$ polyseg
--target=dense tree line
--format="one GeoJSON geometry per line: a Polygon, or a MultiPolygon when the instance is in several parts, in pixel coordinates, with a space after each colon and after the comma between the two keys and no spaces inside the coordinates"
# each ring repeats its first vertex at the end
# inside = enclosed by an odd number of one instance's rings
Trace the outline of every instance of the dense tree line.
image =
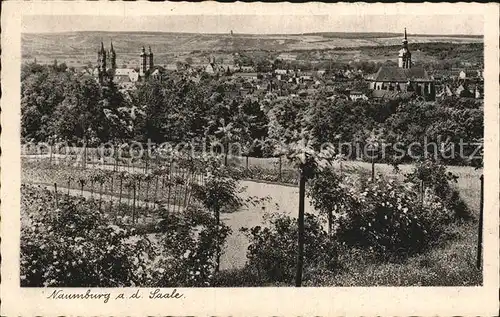
{"type": "MultiPolygon", "coordinates": [[[[277,135],[281,134],[272,126],[274,121],[286,125],[308,123],[303,127],[311,132],[319,143],[355,143],[363,145],[371,141],[391,143],[398,142],[407,148],[412,142],[442,142],[456,146],[460,142],[481,142],[483,134],[483,112],[481,102],[471,99],[448,99],[433,103],[410,101],[356,101],[327,99],[328,92],[319,90],[317,94],[309,98],[277,98],[270,93],[263,99],[240,95],[235,81],[227,77],[216,78],[208,76],[193,79],[180,73],[173,73],[165,80],[142,83],[133,91],[121,92],[115,84],[100,85],[90,76],[69,71],[62,65],[43,66],[35,64],[25,64],[22,70],[22,136],[24,140],[43,141],[57,140],[78,143],[97,144],[105,142],[124,142],[132,140],[143,142],[188,142],[195,140],[209,142],[214,138],[227,144],[235,142],[245,145],[248,154],[256,156],[272,154],[259,145],[255,146],[254,140],[265,140],[271,137],[268,130],[277,135]]],[[[456,154],[454,158],[445,158],[446,163],[461,164],[471,164],[456,154]]],[[[390,161],[395,153],[388,149],[384,159],[390,161]]],[[[475,147],[468,147],[466,153],[471,154],[475,147]]],[[[353,152],[349,158],[357,158],[353,152]]],[[[417,153],[424,150],[416,148],[417,153]]]]}

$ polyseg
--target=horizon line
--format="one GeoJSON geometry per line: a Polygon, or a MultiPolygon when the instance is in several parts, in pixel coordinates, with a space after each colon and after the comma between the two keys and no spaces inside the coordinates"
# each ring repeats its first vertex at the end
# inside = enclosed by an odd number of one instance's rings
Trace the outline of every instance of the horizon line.
{"type": "MultiPolygon", "coordinates": [[[[123,31],[115,30],[117,31],[101,30],[79,30],[77,31],[61,31],[53,32],[49,31],[45,32],[21,32],[21,34],[31,34],[35,35],[58,34],[85,33],[149,33],[164,34],[209,35],[226,35],[233,36],[237,35],[256,36],[277,36],[282,35],[292,36],[311,35],[334,34],[362,34],[385,35],[393,35],[395,36],[404,35],[404,32],[380,32],[358,31],[315,31],[299,33],[243,33],[233,32],[232,34],[229,32],[194,32],[172,31],[123,31]]],[[[457,34],[443,33],[439,34],[435,33],[408,33],[409,36],[435,36],[464,37],[484,37],[484,34],[471,34],[455,33],[457,34]]]]}

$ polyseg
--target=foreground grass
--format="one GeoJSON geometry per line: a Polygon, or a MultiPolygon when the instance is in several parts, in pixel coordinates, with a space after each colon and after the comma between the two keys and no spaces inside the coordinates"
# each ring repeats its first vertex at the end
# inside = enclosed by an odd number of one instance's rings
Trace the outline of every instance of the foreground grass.
{"type": "MultiPolygon", "coordinates": [[[[400,262],[388,262],[377,260],[362,250],[350,249],[340,254],[341,266],[337,272],[325,271],[304,272],[304,286],[315,287],[359,287],[382,286],[477,286],[482,285],[482,271],[476,267],[476,256],[477,222],[458,225],[450,228],[455,234],[454,238],[443,246],[437,247],[415,256],[410,257],[400,262]]],[[[218,278],[218,286],[231,287],[281,286],[293,286],[293,284],[284,283],[272,284],[261,281],[246,268],[237,270],[223,271],[218,278]]]]}
{"type": "Polygon", "coordinates": [[[371,261],[370,257],[356,251],[353,251],[341,256],[344,264],[340,272],[333,274],[318,275],[306,283],[306,285],[325,286],[473,286],[482,284],[482,271],[476,268],[476,257],[477,251],[476,242],[477,236],[476,223],[461,224],[451,229],[456,232],[456,237],[443,246],[434,248],[419,255],[410,257],[399,263],[379,263],[371,261]]]}

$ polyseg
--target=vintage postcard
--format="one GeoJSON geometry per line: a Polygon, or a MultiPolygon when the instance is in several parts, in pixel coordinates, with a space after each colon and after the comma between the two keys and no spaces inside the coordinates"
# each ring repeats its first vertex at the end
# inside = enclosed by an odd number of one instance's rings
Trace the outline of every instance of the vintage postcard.
{"type": "Polygon", "coordinates": [[[6,2],[2,11],[1,188],[2,316],[150,316],[163,315],[228,316],[493,315],[498,312],[499,262],[499,45],[498,4],[298,4],[76,2],[6,2]]]}

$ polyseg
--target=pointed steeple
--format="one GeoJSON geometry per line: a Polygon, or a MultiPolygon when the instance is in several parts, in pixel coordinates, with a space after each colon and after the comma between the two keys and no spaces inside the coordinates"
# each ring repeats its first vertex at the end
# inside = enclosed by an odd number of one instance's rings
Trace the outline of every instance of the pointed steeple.
{"type": "Polygon", "coordinates": [[[404,68],[411,68],[412,64],[411,59],[411,53],[408,46],[407,30],[404,27],[404,38],[402,42],[402,47],[399,51],[398,59],[398,63],[399,67],[404,68]]]}
{"type": "Polygon", "coordinates": [[[110,65],[111,68],[116,69],[116,53],[115,53],[112,41],[110,43],[110,49],[109,53],[110,65]]]}
{"type": "Polygon", "coordinates": [[[140,57],[141,57],[141,61],[139,74],[140,76],[144,76],[146,75],[147,65],[147,56],[145,51],[145,47],[143,45],[142,47],[140,57]]]}
{"type": "Polygon", "coordinates": [[[404,46],[406,46],[408,42],[407,37],[407,32],[405,27],[404,29],[404,37],[403,42],[402,40],[404,46]]]}
{"type": "Polygon", "coordinates": [[[154,68],[153,55],[152,51],[150,46],[148,46],[148,63],[147,68],[148,70],[152,70],[154,68]]]}

